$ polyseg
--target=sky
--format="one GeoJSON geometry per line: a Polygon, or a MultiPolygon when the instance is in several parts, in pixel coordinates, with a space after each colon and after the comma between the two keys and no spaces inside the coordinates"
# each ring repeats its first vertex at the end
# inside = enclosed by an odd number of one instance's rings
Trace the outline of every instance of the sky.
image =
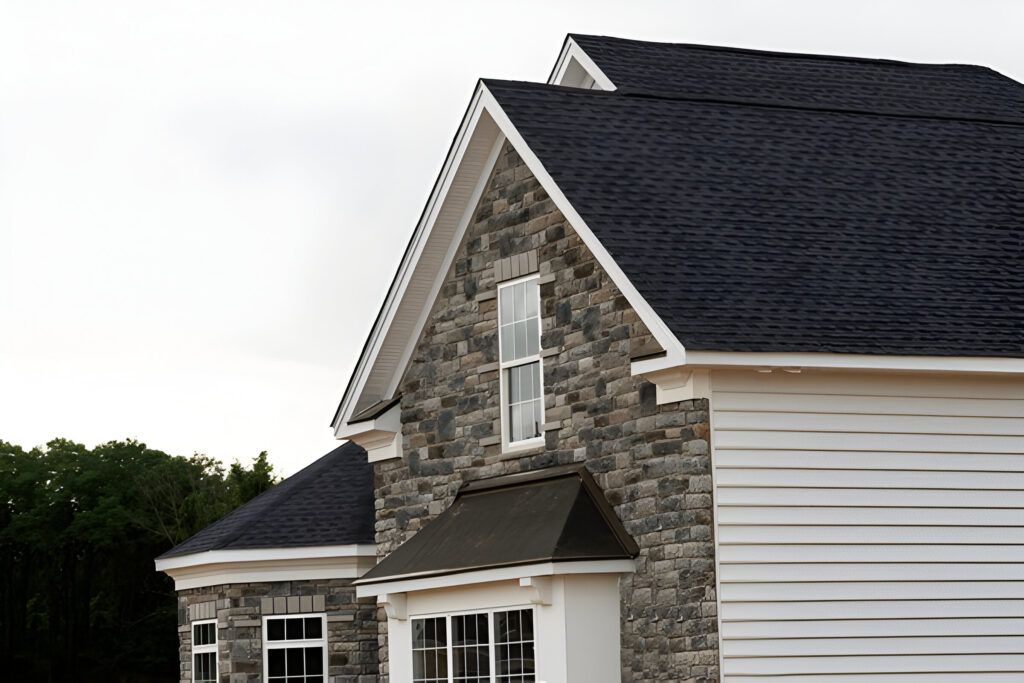
{"type": "Polygon", "coordinates": [[[90,445],[131,437],[166,452],[247,462],[266,449],[279,474],[289,475],[335,446],[330,421],[478,77],[545,81],[568,32],[800,52],[984,64],[1024,82],[1024,3],[1017,0],[656,0],[565,2],[357,2],[185,0],[153,2],[0,0],[0,439],[31,447],[60,436],[90,445]]]}

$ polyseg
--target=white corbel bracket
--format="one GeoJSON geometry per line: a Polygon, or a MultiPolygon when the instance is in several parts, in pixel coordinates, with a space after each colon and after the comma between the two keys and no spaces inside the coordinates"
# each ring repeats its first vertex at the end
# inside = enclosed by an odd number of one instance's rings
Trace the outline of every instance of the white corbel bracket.
{"type": "Polygon", "coordinates": [[[658,405],[701,398],[710,398],[711,391],[709,371],[700,369],[689,370],[682,368],[671,368],[666,370],[651,372],[644,376],[656,385],[656,401],[658,405]]]}
{"type": "Polygon", "coordinates": [[[551,577],[524,577],[519,579],[519,585],[527,591],[530,603],[537,605],[551,605],[552,601],[552,584],[551,577]]]}
{"type": "Polygon", "coordinates": [[[363,447],[366,451],[369,463],[402,457],[402,442],[400,412],[400,406],[396,404],[386,412],[372,419],[350,424],[344,422],[336,431],[336,437],[350,440],[363,447]]]}
{"type": "Polygon", "coordinates": [[[383,607],[388,618],[402,621],[406,620],[408,615],[407,608],[407,593],[387,593],[378,596],[378,604],[383,607]]]}

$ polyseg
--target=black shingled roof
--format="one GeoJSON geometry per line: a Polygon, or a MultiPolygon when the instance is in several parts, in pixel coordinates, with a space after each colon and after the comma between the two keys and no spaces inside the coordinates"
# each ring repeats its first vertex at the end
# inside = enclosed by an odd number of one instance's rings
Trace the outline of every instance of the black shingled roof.
{"type": "Polygon", "coordinates": [[[1024,118],[1024,88],[1013,80],[987,67],[959,64],[919,64],[889,60],[773,52],[726,47],[648,42],[599,36],[570,34],[575,41],[618,88],[673,92],[695,97],[754,99],[844,109],[884,110],[908,113],[986,118],[1024,118]]]}
{"type": "Polygon", "coordinates": [[[330,452],[164,554],[161,559],[214,550],[226,550],[334,545],[374,544],[373,474],[363,449],[351,441],[330,452]]]}
{"type": "Polygon", "coordinates": [[[837,58],[790,58],[766,53],[686,47],[671,59],[674,46],[650,45],[664,62],[618,59],[610,48],[600,55],[584,36],[581,44],[620,89],[613,93],[516,82],[484,81],[526,142],[617,263],[687,349],[744,352],[807,352],[1024,357],[1024,117],[1024,86],[980,67],[912,67],[897,63],[837,58]],[[728,74],[737,61],[747,65],[730,79],[705,69],[683,74],[691,52],[713,56],[705,61],[728,74]],[[949,106],[934,105],[926,95],[933,70],[948,81],[949,106]],[[787,90],[761,102],[740,76],[751,82],[778,80],[787,90]],[[839,76],[856,70],[862,80],[844,99],[839,76]],[[870,70],[899,73],[871,86],[870,70]],[[798,103],[808,89],[817,94],[813,102],[798,103]],[[927,87],[909,88],[918,77],[927,87]]]}
{"type": "Polygon", "coordinates": [[[463,485],[452,505],[363,576],[359,582],[391,581],[410,576],[440,575],[475,570],[548,562],[632,558],[638,554],[638,546],[625,530],[592,477],[582,465],[568,465],[480,480],[463,485]]]}

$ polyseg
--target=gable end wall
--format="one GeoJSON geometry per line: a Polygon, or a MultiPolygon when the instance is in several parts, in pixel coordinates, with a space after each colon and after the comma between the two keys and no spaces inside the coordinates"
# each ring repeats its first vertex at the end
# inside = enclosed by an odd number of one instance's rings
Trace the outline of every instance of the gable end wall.
{"type": "MultiPolygon", "coordinates": [[[[585,462],[641,550],[636,574],[622,579],[622,681],[718,680],[718,660],[711,475],[707,402],[702,400],[656,406],[654,385],[630,376],[630,350],[651,341],[649,332],[509,144],[505,145],[429,318],[401,384],[404,457],[375,464],[377,551],[384,557],[449,506],[463,481],[576,462],[585,462]],[[497,340],[496,262],[536,251],[538,272],[548,281],[541,286],[542,349],[555,353],[543,360],[547,422],[559,427],[546,432],[544,447],[511,456],[502,454],[500,445],[484,445],[496,437],[500,409],[497,340]]],[[[382,681],[387,673],[386,618],[380,622],[382,681]]]]}

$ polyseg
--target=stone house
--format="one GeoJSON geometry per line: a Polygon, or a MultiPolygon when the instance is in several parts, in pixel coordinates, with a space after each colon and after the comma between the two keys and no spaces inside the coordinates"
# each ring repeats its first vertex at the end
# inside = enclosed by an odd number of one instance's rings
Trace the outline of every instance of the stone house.
{"type": "Polygon", "coordinates": [[[372,469],[375,565],[355,579],[355,599],[378,604],[376,677],[397,683],[684,681],[1003,681],[1024,677],[1024,561],[1020,510],[1024,505],[1024,86],[987,68],[778,53],[569,35],[546,84],[480,80],[333,420],[335,436],[359,445],[372,469]]]}

